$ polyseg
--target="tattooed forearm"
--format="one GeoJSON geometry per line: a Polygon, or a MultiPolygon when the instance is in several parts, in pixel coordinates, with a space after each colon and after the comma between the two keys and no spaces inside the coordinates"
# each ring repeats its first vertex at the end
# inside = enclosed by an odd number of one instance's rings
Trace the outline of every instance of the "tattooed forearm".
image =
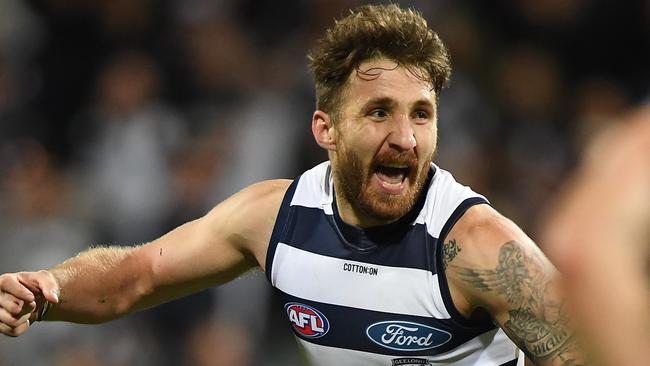
{"type": "Polygon", "coordinates": [[[559,321],[551,323],[544,319],[540,319],[528,310],[513,310],[509,311],[509,319],[505,322],[504,327],[507,327],[513,333],[522,339],[524,345],[529,352],[537,358],[546,358],[551,356],[563,347],[570,337],[569,332],[563,327],[563,323],[559,321]]]}
{"type": "Polygon", "coordinates": [[[509,242],[502,245],[499,252],[498,263],[494,269],[474,269],[452,266],[461,279],[480,291],[491,292],[503,297],[509,305],[508,317],[502,325],[503,330],[536,362],[544,361],[550,364],[569,365],[579,364],[570,356],[573,351],[573,340],[567,325],[567,318],[562,308],[562,304],[552,300],[552,296],[548,296],[548,288],[550,280],[542,262],[534,253],[527,255],[523,246],[515,242],[509,242]]]}
{"type": "Polygon", "coordinates": [[[443,265],[445,269],[451,261],[456,257],[461,250],[459,246],[457,244],[455,239],[450,239],[448,242],[444,243],[443,248],[443,265]]]}

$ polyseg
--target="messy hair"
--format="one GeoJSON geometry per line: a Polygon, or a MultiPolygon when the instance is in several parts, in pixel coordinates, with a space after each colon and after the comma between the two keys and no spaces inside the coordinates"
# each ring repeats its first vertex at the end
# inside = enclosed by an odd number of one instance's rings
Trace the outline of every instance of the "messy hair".
{"type": "Polygon", "coordinates": [[[436,33],[429,29],[426,21],[418,12],[411,9],[402,9],[393,3],[389,5],[364,5],[352,10],[349,15],[335,22],[334,26],[326,30],[325,35],[320,39],[316,48],[308,54],[309,66],[314,76],[316,92],[316,108],[329,113],[337,113],[341,102],[345,84],[350,74],[355,70],[366,79],[378,78],[379,74],[375,69],[370,73],[357,69],[362,62],[382,57],[389,59],[408,70],[416,77],[431,84],[431,88],[435,91],[436,98],[449,80],[451,69],[448,51],[436,33]]]}

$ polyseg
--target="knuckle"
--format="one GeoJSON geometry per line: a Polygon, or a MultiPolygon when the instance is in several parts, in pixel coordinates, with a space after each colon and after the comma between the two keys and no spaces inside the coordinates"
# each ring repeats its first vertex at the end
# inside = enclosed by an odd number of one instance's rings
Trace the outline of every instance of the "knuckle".
{"type": "Polygon", "coordinates": [[[22,304],[18,304],[14,303],[9,309],[7,309],[10,313],[15,314],[17,314],[21,312],[22,308],[22,304]]]}
{"type": "Polygon", "coordinates": [[[51,272],[46,270],[41,270],[37,272],[37,275],[40,276],[44,277],[44,278],[49,280],[53,278],[53,276],[51,272]]]}
{"type": "Polygon", "coordinates": [[[0,327],[0,332],[5,335],[11,337],[17,337],[18,335],[15,328],[5,324],[1,329],[0,327]]]}
{"type": "Polygon", "coordinates": [[[7,282],[11,280],[12,274],[7,273],[5,274],[0,275],[0,289],[4,287],[7,282]]]}

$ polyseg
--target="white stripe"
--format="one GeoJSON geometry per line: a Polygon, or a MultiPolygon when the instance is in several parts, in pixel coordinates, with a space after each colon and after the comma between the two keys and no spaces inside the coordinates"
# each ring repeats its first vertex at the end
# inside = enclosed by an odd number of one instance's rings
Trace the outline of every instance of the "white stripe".
{"type": "Polygon", "coordinates": [[[273,286],[291,295],[310,300],[332,304],[370,310],[444,319],[451,318],[445,308],[439,291],[437,275],[425,270],[377,265],[347,260],[320,255],[279,243],[273,261],[271,279],[273,286]],[[376,275],[343,270],[347,267],[349,269],[355,265],[377,269],[376,275]]]}
{"type": "Polygon", "coordinates": [[[433,165],[436,169],[436,173],[431,183],[431,187],[427,193],[425,206],[414,223],[426,224],[428,233],[435,238],[439,238],[443,227],[451,215],[462,202],[467,199],[473,197],[486,198],[474,192],[469,187],[458,184],[450,173],[433,165]]]}
{"type": "MultiPolygon", "coordinates": [[[[496,366],[501,365],[519,356],[520,362],[524,357],[507,338],[500,328],[476,337],[448,352],[433,356],[412,356],[410,357],[425,359],[436,365],[459,366],[477,365],[486,366],[496,366]]],[[[393,356],[339,348],[314,344],[301,339],[296,338],[308,359],[311,366],[329,366],[333,365],[342,366],[373,365],[390,366],[393,359],[406,356],[393,356]]]]}
{"type": "Polygon", "coordinates": [[[326,174],[330,162],[324,162],[305,172],[301,177],[296,188],[294,195],[290,204],[292,206],[296,205],[311,208],[316,208],[324,210],[326,214],[331,215],[332,213],[331,202],[332,204],[331,184],[325,184],[326,174]]]}

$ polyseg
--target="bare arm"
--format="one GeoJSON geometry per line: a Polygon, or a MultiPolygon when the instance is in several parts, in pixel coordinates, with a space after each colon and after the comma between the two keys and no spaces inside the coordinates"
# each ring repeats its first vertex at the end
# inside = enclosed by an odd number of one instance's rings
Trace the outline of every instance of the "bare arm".
{"type": "MultiPolygon", "coordinates": [[[[36,295],[53,291],[59,293],[58,302],[47,315],[47,320],[60,320],[83,323],[95,323],[105,321],[213,286],[229,281],[248,270],[264,263],[268,243],[282,198],[290,182],[284,180],[259,183],[240,192],[223,202],[202,218],[187,223],[148,244],[135,247],[114,247],[90,249],[48,271],[2,275],[0,282],[3,295],[8,293],[3,286],[7,287],[13,277],[33,284],[12,295],[23,307],[22,311],[11,314],[16,316],[29,311],[25,306],[30,304],[29,292],[36,295]]],[[[33,311],[33,319],[38,311],[33,311]]]]}
{"type": "Polygon", "coordinates": [[[469,317],[477,308],[483,308],[489,312],[496,322],[536,365],[584,365],[583,357],[576,348],[557,281],[558,273],[534,243],[514,224],[486,205],[471,207],[450,232],[445,243],[445,254],[446,272],[454,302],[461,313],[469,317]]]}
{"type": "Polygon", "coordinates": [[[650,253],[650,106],[646,106],[629,115],[618,125],[600,136],[587,152],[585,159],[565,188],[555,205],[547,226],[544,243],[550,257],[565,275],[563,284],[567,289],[567,298],[581,338],[589,347],[599,365],[650,365],[650,280],[648,272],[650,253]]]}

